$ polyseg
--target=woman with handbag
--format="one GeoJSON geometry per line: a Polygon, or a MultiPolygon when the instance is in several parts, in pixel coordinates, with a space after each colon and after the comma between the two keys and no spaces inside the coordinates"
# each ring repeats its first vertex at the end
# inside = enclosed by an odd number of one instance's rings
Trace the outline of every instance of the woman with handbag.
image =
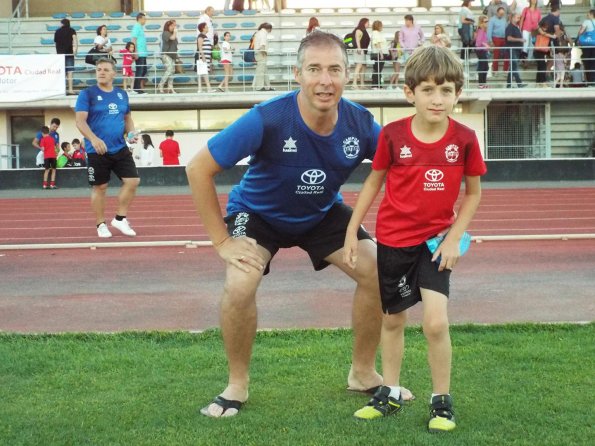
{"type": "Polygon", "coordinates": [[[524,40],[521,55],[521,60],[532,59],[533,57],[533,37],[536,36],[538,27],[542,17],[541,12],[537,4],[537,0],[530,0],[529,5],[522,10],[520,26],[522,31],[522,36],[524,40]]]}
{"type": "Polygon", "coordinates": [[[158,85],[159,93],[176,93],[173,88],[174,74],[178,48],[177,29],[175,20],[169,20],[165,22],[162,34],[161,54],[163,63],[165,67],[165,71],[158,85]],[[167,81],[167,88],[164,92],[164,86],[167,81]]]}
{"type": "Polygon", "coordinates": [[[595,86],[595,44],[591,42],[595,41],[595,9],[591,9],[588,13],[588,18],[582,24],[578,34],[577,41],[581,47],[582,53],[582,59],[587,86],[595,86]],[[581,43],[581,40],[586,41],[589,35],[591,44],[585,43],[581,43]]]}
{"type": "Polygon", "coordinates": [[[105,53],[99,55],[99,59],[102,55],[108,57],[106,56],[112,57],[112,45],[111,41],[107,35],[107,29],[106,25],[100,25],[96,31],[97,35],[94,40],[94,45],[99,53],[105,53]]]}
{"type": "Polygon", "coordinates": [[[534,50],[534,57],[537,63],[536,78],[536,87],[548,87],[546,74],[547,70],[547,63],[546,59],[550,56],[551,51],[550,42],[551,39],[556,39],[556,34],[547,34],[547,24],[542,21],[540,26],[538,28],[538,32],[536,38],[534,50]]]}
{"type": "Polygon", "coordinates": [[[209,80],[209,75],[212,50],[212,44],[207,35],[208,27],[207,23],[203,22],[198,25],[199,34],[197,38],[197,50],[195,54],[195,58],[197,77],[198,88],[197,91],[198,93],[202,92],[202,80],[204,78],[207,92],[211,92],[211,88],[209,80]]]}

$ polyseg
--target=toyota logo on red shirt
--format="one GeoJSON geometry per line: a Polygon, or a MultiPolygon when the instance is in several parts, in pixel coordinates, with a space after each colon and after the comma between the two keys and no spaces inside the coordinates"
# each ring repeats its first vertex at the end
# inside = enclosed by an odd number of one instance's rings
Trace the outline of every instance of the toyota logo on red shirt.
{"type": "Polygon", "coordinates": [[[435,169],[431,169],[427,171],[426,170],[425,177],[429,182],[438,182],[442,180],[444,176],[444,174],[441,170],[435,169]]]}

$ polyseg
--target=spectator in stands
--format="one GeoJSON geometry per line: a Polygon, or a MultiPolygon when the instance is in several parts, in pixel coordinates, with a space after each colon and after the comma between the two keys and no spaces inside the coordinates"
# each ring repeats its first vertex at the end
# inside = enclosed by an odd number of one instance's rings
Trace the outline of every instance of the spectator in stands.
{"type": "Polygon", "coordinates": [[[475,21],[473,14],[470,9],[471,0],[464,0],[458,15],[458,31],[461,41],[460,59],[464,60],[468,58],[470,49],[472,45],[473,28],[475,21]]]}
{"type": "Polygon", "coordinates": [[[197,49],[195,57],[198,87],[197,91],[198,93],[202,92],[202,80],[205,80],[206,91],[210,93],[211,89],[209,78],[212,50],[212,43],[208,37],[208,26],[206,22],[203,22],[198,25],[199,33],[197,40],[197,49]]]}
{"type": "Polygon", "coordinates": [[[144,30],[144,26],[146,22],[146,17],[144,13],[139,13],[136,18],[136,23],[132,30],[131,37],[131,41],[135,44],[137,57],[136,60],[136,68],[134,82],[134,92],[141,94],[145,93],[145,87],[147,71],[147,60],[148,52],[146,39],[144,30]]]}
{"type": "MultiPolygon", "coordinates": [[[[536,71],[536,87],[547,87],[547,64],[546,60],[549,58],[551,49],[549,40],[547,46],[541,47],[536,45],[534,49],[534,58],[537,64],[536,71]]],[[[556,38],[555,34],[547,32],[547,24],[542,20],[538,28],[538,33],[549,38],[551,40],[556,38]]]]}
{"type": "MultiPolygon", "coordinates": [[[[280,249],[298,246],[309,253],[315,269],[320,270],[332,263],[346,273],[357,283],[353,309],[354,333],[353,364],[347,380],[350,390],[365,391],[382,384],[382,378],[374,369],[381,317],[376,265],[376,245],[362,227],[358,234],[359,259],[356,269],[347,271],[342,263],[342,249],[346,226],[352,212],[341,200],[339,189],[354,169],[373,156],[380,128],[369,111],[341,97],[348,80],[348,57],[342,40],[330,33],[319,31],[308,35],[301,41],[294,73],[299,89],[258,105],[211,139],[189,162],[186,171],[196,207],[215,249],[226,265],[226,277],[221,304],[221,323],[229,370],[228,386],[200,413],[212,417],[236,416],[248,398],[250,358],[257,326],[256,293],[271,260],[280,249]],[[228,215],[224,220],[217,197],[215,177],[248,155],[253,155],[248,171],[229,195],[228,215]]],[[[277,406],[290,403],[278,400],[277,406]]]]}
{"type": "Polygon", "coordinates": [[[215,12],[214,7],[208,6],[204,11],[204,13],[199,17],[197,25],[197,34],[201,32],[198,27],[201,23],[206,23],[208,27],[206,32],[204,32],[213,46],[218,42],[215,39],[215,28],[213,23],[212,18],[215,12]]]}
{"type": "Polygon", "coordinates": [[[225,11],[229,10],[233,8],[231,8],[232,0],[225,0],[224,7],[224,11],[225,11]]]}
{"type": "Polygon", "coordinates": [[[358,24],[352,33],[355,41],[355,49],[353,55],[355,66],[353,74],[353,79],[351,87],[353,89],[364,88],[365,68],[367,50],[370,44],[370,36],[368,33],[367,28],[369,28],[370,23],[368,18],[361,18],[358,24]]]}
{"type": "Polygon", "coordinates": [[[529,5],[522,10],[520,26],[522,31],[523,40],[523,47],[520,60],[533,59],[533,33],[537,31],[541,17],[541,11],[537,4],[537,0],[530,0],[529,5]]]}
{"type": "Polygon", "coordinates": [[[419,25],[415,25],[413,16],[410,13],[404,16],[405,23],[400,30],[400,42],[403,52],[403,56],[402,65],[405,65],[408,59],[415,49],[423,45],[425,38],[423,31],[419,25]]]}
{"type": "Polygon", "coordinates": [[[558,45],[553,49],[554,57],[554,88],[563,88],[565,82],[566,70],[570,57],[570,50],[571,48],[569,39],[562,24],[560,25],[561,33],[558,39],[558,45]]]}
{"type": "Polygon", "coordinates": [[[56,174],[56,164],[58,149],[55,144],[55,140],[50,134],[50,128],[44,125],[41,129],[42,136],[39,144],[44,154],[44,163],[43,186],[42,184],[43,189],[58,189],[55,184],[56,174]],[[48,177],[51,179],[48,185],[48,177]]]}
{"type": "Polygon", "coordinates": [[[478,79],[478,86],[481,90],[487,88],[487,74],[489,69],[488,62],[488,58],[490,47],[488,42],[487,33],[488,19],[486,15],[481,15],[478,19],[478,27],[475,40],[475,49],[478,61],[477,67],[478,79]]]}
{"type": "Polygon", "coordinates": [[[390,53],[391,59],[393,63],[393,73],[391,76],[390,82],[389,89],[397,88],[398,84],[401,64],[401,59],[403,55],[400,45],[399,36],[400,32],[396,31],[393,39],[390,43],[390,53]]]}
{"type": "Polygon", "coordinates": [[[256,68],[252,86],[254,90],[261,91],[271,91],[275,89],[270,86],[270,82],[268,74],[267,62],[269,47],[268,36],[272,30],[272,24],[265,22],[259,26],[257,31],[254,36],[254,51],[256,63],[256,68]]]}
{"type": "Polygon", "coordinates": [[[231,33],[228,31],[224,33],[223,41],[221,45],[221,63],[224,69],[224,74],[222,82],[218,85],[217,90],[221,92],[227,92],[229,89],[229,83],[233,76],[233,55],[234,49],[231,45],[231,33]]]}
{"type": "Polygon", "coordinates": [[[449,36],[446,32],[444,28],[441,24],[436,24],[434,27],[434,32],[431,37],[430,40],[432,44],[444,47],[451,48],[451,40],[449,36]]]}
{"type": "Polygon", "coordinates": [[[497,9],[497,13],[489,19],[487,35],[489,44],[493,49],[493,54],[492,71],[494,75],[497,73],[500,61],[503,62],[502,70],[503,74],[508,72],[510,63],[507,57],[506,59],[506,52],[503,47],[506,47],[506,30],[507,24],[506,9],[501,6],[497,9]]]}
{"type": "Polygon", "coordinates": [[[519,88],[526,87],[521,78],[519,73],[518,64],[523,43],[522,32],[519,25],[521,16],[517,13],[513,13],[510,23],[506,26],[505,34],[508,57],[510,64],[510,70],[507,75],[507,88],[511,88],[513,77],[519,88]]]}
{"type": "MultiPolygon", "coordinates": [[[[57,131],[61,123],[60,119],[55,117],[56,118],[52,118],[49,127],[49,134],[54,140],[54,144],[56,152],[59,150],[60,142],[60,137],[57,131]]],[[[39,150],[36,160],[36,165],[41,168],[44,164],[44,153],[43,149],[39,144],[43,136],[40,130],[36,135],[32,141],[32,146],[39,150]]]]}
{"type": "Polygon", "coordinates": [[[161,51],[162,61],[165,67],[165,70],[158,85],[159,93],[175,93],[173,86],[175,67],[175,63],[177,56],[178,47],[177,28],[175,20],[169,20],[165,22],[161,38],[161,51]],[[167,90],[164,92],[164,86],[167,81],[167,90]]]}
{"type": "Polygon", "coordinates": [[[307,35],[316,30],[318,30],[320,29],[320,25],[319,21],[316,17],[312,17],[309,19],[308,26],[306,31],[306,35],[307,35]]]}
{"type": "Polygon", "coordinates": [[[285,0],[274,0],[274,8],[276,13],[281,12],[282,10],[287,8],[287,1],[285,0]]]}
{"type": "Polygon", "coordinates": [[[166,130],[165,135],[166,139],[160,143],[159,149],[160,151],[160,156],[163,160],[163,165],[179,165],[180,149],[178,142],[173,139],[174,135],[174,130],[166,130]]]}
{"type": "MultiPolygon", "coordinates": [[[[595,86],[595,46],[582,46],[582,63],[583,61],[587,85],[592,87],[595,86]]],[[[579,30],[578,35],[588,32],[594,32],[595,28],[595,9],[591,9],[587,15],[587,19],[582,24],[579,30]]]]}
{"type": "Polygon", "coordinates": [[[150,136],[146,133],[141,135],[141,147],[135,156],[135,158],[139,160],[141,166],[146,167],[152,166],[154,158],[155,153],[155,149],[150,136]]]}
{"type": "Polygon", "coordinates": [[[97,235],[103,239],[113,236],[105,222],[104,211],[108,184],[112,172],[121,179],[122,185],[118,195],[118,208],[116,216],[111,222],[111,226],[128,236],[135,236],[136,232],[130,226],[126,218],[129,207],[134,198],[140,179],[131,153],[127,146],[124,135],[128,134],[128,140],[132,143],[136,142],[137,136],[131,114],[128,96],[125,91],[112,85],[117,74],[114,61],[110,59],[100,59],[95,67],[97,84],[85,89],[79,94],[75,107],[77,127],[85,138],[85,145],[88,155],[88,182],[92,186],[91,203],[96,219],[97,235]],[[101,102],[97,100],[98,96],[102,98],[101,102]]]}
{"type": "Polygon", "coordinates": [[[498,15],[498,8],[504,8],[505,12],[505,16],[507,20],[510,14],[510,9],[508,5],[505,1],[499,0],[491,0],[489,4],[485,9],[485,12],[489,20],[493,17],[498,15]]]}
{"type": "Polygon", "coordinates": [[[383,30],[383,25],[381,21],[377,20],[372,23],[371,50],[371,58],[374,62],[372,78],[372,89],[382,89],[382,72],[385,64],[385,60],[389,58],[388,51],[388,44],[382,32],[383,30]]]}
{"type": "MultiPolygon", "coordinates": [[[[556,7],[552,7],[550,13],[548,14],[541,20],[540,25],[546,26],[545,27],[546,34],[553,35],[553,37],[550,36],[550,46],[556,48],[559,44],[559,37],[562,33],[562,23],[560,17],[560,9],[556,7]]],[[[551,70],[553,66],[553,57],[550,58],[551,52],[546,53],[546,76],[547,80],[550,80],[549,77],[551,74],[551,70]]]]}
{"type": "MultiPolygon", "coordinates": [[[[261,10],[271,10],[269,0],[262,0],[261,3],[262,7],[261,10]],[[266,4],[266,8],[265,9],[265,4],[266,4]]],[[[253,6],[256,6],[256,0],[248,0],[249,4],[249,8],[250,10],[254,9],[258,9],[253,6]]]]}
{"type": "Polygon", "coordinates": [[[65,54],[65,69],[67,81],[67,94],[74,95],[73,82],[74,63],[75,55],[78,50],[78,40],[76,31],[70,26],[70,20],[66,18],[61,20],[61,27],[55,31],[54,40],[57,54],[65,54]]]}
{"type": "Polygon", "coordinates": [[[239,12],[243,12],[245,0],[233,0],[232,7],[232,9],[239,12]]]}
{"type": "Polygon", "coordinates": [[[97,50],[107,55],[111,56],[112,52],[112,44],[110,39],[107,35],[107,25],[100,25],[96,31],[97,34],[94,41],[94,45],[97,50]]]}
{"type": "Polygon", "coordinates": [[[580,62],[576,62],[574,66],[570,71],[571,78],[571,82],[570,87],[577,88],[584,87],[586,86],[585,81],[585,76],[580,62]]]}
{"type": "Polygon", "coordinates": [[[130,41],[126,43],[126,47],[118,52],[122,54],[123,82],[123,89],[129,93],[133,92],[132,91],[134,80],[134,74],[132,70],[132,64],[136,57],[137,59],[136,51],[136,47],[134,42],[130,41]]]}

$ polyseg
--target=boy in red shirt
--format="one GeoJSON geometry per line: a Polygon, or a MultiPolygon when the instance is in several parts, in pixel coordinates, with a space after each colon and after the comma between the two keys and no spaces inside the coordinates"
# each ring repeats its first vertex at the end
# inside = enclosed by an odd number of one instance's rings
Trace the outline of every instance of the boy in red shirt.
{"type": "Polygon", "coordinates": [[[460,256],[459,243],[479,205],[481,194],[480,178],[486,171],[475,132],[449,117],[461,93],[464,78],[462,64],[449,49],[433,46],[416,49],[407,64],[404,90],[407,100],[416,106],[416,115],[387,124],[380,133],[371,172],[364,184],[347,229],[344,250],[344,262],[354,269],[357,259],[357,231],[386,178],[385,193],[378,212],[376,234],[378,245],[378,271],[383,311],[382,342],[383,384],[365,407],[355,412],[354,417],[361,419],[373,419],[399,412],[403,405],[399,384],[404,345],[404,332],[408,308],[423,300],[423,330],[428,343],[428,358],[431,371],[433,390],[430,400],[430,417],[428,428],[430,432],[452,431],[456,427],[450,394],[451,350],[447,310],[450,274],[460,256]],[[433,255],[424,242],[437,235],[447,233],[433,255]],[[457,215],[454,210],[463,177],[465,181],[465,194],[457,215]]]}
{"type": "Polygon", "coordinates": [[[54,138],[49,135],[50,131],[48,126],[43,126],[41,130],[42,136],[39,145],[43,151],[44,155],[44,162],[43,189],[58,189],[55,184],[56,170],[56,161],[57,157],[55,141],[54,138]],[[50,182],[48,186],[48,175],[50,178],[50,182]]]}
{"type": "Polygon", "coordinates": [[[159,150],[160,148],[160,155],[163,160],[163,165],[180,165],[179,161],[180,151],[179,145],[177,141],[173,140],[174,132],[171,130],[167,130],[165,133],[166,139],[160,143],[159,150]]]}

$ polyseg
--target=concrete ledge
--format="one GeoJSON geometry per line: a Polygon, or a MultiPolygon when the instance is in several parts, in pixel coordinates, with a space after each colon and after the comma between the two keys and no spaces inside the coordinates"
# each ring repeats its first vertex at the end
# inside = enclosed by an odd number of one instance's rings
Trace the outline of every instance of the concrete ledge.
{"type": "MultiPolygon", "coordinates": [[[[519,160],[487,160],[488,172],[482,181],[489,182],[528,182],[595,181],[595,158],[579,158],[575,159],[519,160]]],[[[160,167],[145,167],[139,168],[142,186],[188,186],[184,166],[166,167],[160,167]]],[[[18,170],[0,170],[0,190],[25,189],[37,189],[41,187],[43,169],[22,169],[18,170]]],[[[88,187],[85,168],[64,168],[57,171],[57,184],[62,188],[88,187]]],[[[216,179],[217,185],[232,185],[238,183],[248,167],[245,165],[239,165],[221,173],[216,179]]],[[[371,163],[365,163],[355,170],[349,179],[350,183],[363,183],[370,170],[371,163]]]]}

